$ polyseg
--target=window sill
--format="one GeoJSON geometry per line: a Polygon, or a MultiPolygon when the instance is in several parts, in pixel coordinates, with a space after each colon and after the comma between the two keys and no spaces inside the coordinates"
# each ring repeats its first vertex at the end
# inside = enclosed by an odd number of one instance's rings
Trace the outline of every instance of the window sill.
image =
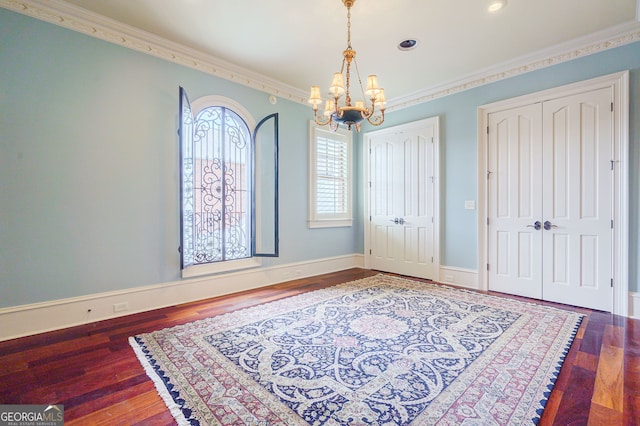
{"type": "Polygon", "coordinates": [[[217,262],[192,266],[182,269],[182,278],[187,278],[233,271],[258,267],[262,265],[262,260],[259,258],[253,257],[251,258],[247,258],[221,262],[217,262]]]}
{"type": "Polygon", "coordinates": [[[321,220],[308,220],[308,228],[321,228],[342,227],[351,227],[353,220],[351,219],[325,219],[321,220]]]}

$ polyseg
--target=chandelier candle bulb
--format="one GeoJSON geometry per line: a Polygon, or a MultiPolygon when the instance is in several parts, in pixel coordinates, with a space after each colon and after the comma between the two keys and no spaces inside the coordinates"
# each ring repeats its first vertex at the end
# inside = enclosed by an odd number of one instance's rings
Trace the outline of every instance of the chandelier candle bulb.
{"type": "Polygon", "coordinates": [[[380,109],[384,110],[386,102],[386,98],[385,96],[384,89],[380,88],[376,96],[375,102],[379,107],[380,109]]]}
{"type": "Polygon", "coordinates": [[[324,114],[326,117],[330,117],[334,112],[335,114],[335,103],[333,99],[328,99],[326,102],[324,110],[324,114]]]}
{"type": "Polygon", "coordinates": [[[333,77],[331,85],[329,90],[332,95],[336,98],[340,97],[345,92],[343,75],[340,73],[335,73],[333,77]]]}
{"type": "Polygon", "coordinates": [[[320,94],[320,90],[319,86],[312,86],[310,92],[310,96],[308,102],[312,104],[316,110],[318,105],[322,103],[322,99],[320,94]]]}
{"type": "Polygon", "coordinates": [[[367,96],[369,96],[373,98],[376,96],[379,91],[379,87],[378,80],[376,75],[369,75],[367,78],[366,92],[367,96]]]}

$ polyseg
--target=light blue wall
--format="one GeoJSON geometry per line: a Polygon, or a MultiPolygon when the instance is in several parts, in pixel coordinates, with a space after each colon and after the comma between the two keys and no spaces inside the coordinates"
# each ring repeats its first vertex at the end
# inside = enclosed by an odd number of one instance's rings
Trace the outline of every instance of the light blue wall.
{"type": "Polygon", "coordinates": [[[213,94],[230,97],[244,105],[256,120],[272,112],[280,112],[280,259],[266,259],[266,266],[355,253],[354,228],[308,230],[306,225],[308,184],[307,167],[309,107],[281,99],[273,107],[264,93],[0,8],[0,308],[173,281],[179,279],[179,208],[177,140],[178,85],[186,87],[191,99],[213,94]]]}
{"type": "MultiPolygon", "coordinates": [[[[273,112],[280,112],[280,258],[265,260],[265,266],[363,252],[362,132],[356,146],[356,221],[353,228],[311,229],[306,228],[308,187],[308,107],[280,99],[275,107],[267,102],[267,94],[30,18],[0,8],[0,214],[0,308],[179,280],[179,221],[177,147],[177,86],[185,86],[192,100],[211,93],[237,99],[256,119],[273,112]]],[[[388,114],[385,127],[438,115],[441,119],[442,226],[441,233],[441,261],[446,266],[476,269],[476,212],[464,210],[464,200],[477,200],[476,110],[483,104],[626,69],[631,69],[630,192],[630,291],[639,291],[637,264],[640,260],[638,186],[640,179],[640,42],[474,89],[388,114]]]]}
{"type": "MultiPolygon", "coordinates": [[[[639,194],[640,174],[640,42],[631,44],[476,88],[387,114],[383,127],[392,126],[434,116],[441,116],[441,181],[442,185],[441,263],[447,266],[477,269],[477,211],[464,210],[464,200],[477,200],[477,108],[481,105],[624,70],[630,70],[630,213],[630,260],[630,291],[640,291],[638,264],[640,260],[639,223],[640,199],[639,194]]],[[[359,208],[363,210],[361,194],[359,208]]],[[[362,245],[362,237],[358,239],[362,245]]]]}

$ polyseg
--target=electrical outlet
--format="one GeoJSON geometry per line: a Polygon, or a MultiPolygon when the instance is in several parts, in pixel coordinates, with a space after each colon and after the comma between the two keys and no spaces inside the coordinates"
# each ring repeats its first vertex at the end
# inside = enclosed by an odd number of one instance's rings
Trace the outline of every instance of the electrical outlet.
{"type": "Polygon", "coordinates": [[[113,305],[113,309],[114,313],[126,311],[129,309],[128,304],[128,302],[123,302],[121,303],[117,303],[113,305]]]}

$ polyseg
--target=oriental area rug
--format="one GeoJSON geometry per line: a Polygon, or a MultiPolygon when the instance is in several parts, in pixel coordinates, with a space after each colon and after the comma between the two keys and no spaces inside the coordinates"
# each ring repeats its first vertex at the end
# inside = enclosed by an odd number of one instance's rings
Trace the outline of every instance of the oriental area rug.
{"type": "Polygon", "coordinates": [[[133,349],[178,423],[182,425],[255,425],[270,426],[317,425],[510,425],[537,424],[582,318],[578,313],[381,274],[375,276],[158,331],[129,338],[133,349]]]}

